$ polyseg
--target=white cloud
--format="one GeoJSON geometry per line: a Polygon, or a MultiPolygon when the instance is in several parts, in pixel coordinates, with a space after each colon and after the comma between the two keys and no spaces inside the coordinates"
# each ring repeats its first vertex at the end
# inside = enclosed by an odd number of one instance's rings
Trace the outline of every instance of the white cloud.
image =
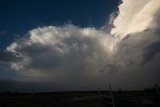
{"type": "Polygon", "coordinates": [[[71,25],[67,25],[63,27],[56,27],[52,26],[34,29],[30,31],[29,32],[29,38],[25,39],[25,41],[23,40],[19,40],[7,48],[8,51],[16,53],[19,57],[23,57],[23,61],[14,63],[16,62],[11,63],[13,68],[17,70],[26,70],[27,68],[27,75],[33,76],[38,76],[42,75],[43,77],[46,72],[52,73],[53,72],[60,71],[60,70],[65,72],[70,70],[74,70],[78,68],[79,68],[78,72],[84,72],[92,67],[96,68],[95,69],[94,72],[99,72],[99,69],[104,65],[103,63],[109,55],[112,55],[112,50],[111,52],[110,47],[112,44],[113,38],[108,34],[104,31],[100,30],[96,30],[95,28],[79,28],[75,26],[71,25]]]}
{"type": "Polygon", "coordinates": [[[153,16],[158,10],[160,7],[160,1],[158,0],[123,0],[123,2],[119,7],[119,14],[115,20],[114,19],[113,25],[116,27],[111,30],[111,34],[113,34],[122,38],[126,35],[132,33],[140,32],[150,27],[150,24],[154,17],[153,16]]]}

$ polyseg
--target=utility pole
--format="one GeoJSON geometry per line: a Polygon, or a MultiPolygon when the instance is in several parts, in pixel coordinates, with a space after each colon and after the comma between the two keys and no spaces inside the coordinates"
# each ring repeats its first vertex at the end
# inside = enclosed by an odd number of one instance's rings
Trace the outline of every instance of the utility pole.
{"type": "Polygon", "coordinates": [[[100,87],[98,87],[98,94],[100,97],[100,87]]]}
{"type": "Polygon", "coordinates": [[[110,94],[111,98],[113,107],[115,107],[114,98],[113,97],[111,85],[110,83],[109,86],[110,94]]]}
{"type": "Polygon", "coordinates": [[[30,99],[29,107],[32,107],[33,97],[34,93],[34,89],[33,88],[32,93],[30,99]]]}
{"type": "Polygon", "coordinates": [[[156,83],[155,84],[155,88],[157,92],[159,97],[160,97],[159,85],[156,83]]]}

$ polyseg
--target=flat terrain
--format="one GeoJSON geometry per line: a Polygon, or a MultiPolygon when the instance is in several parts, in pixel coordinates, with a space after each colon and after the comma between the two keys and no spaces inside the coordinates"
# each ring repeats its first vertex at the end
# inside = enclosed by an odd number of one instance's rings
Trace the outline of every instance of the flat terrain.
{"type": "MultiPolygon", "coordinates": [[[[68,91],[66,92],[58,92],[38,93],[9,93],[11,92],[1,93],[0,96],[0,107],[112,107],[112,103],[109,92],[107,91],[101,91],[100,93],[97,91],[68,91]]],[[[115,105],[115,107],[160,107],[160,99],[155,91],[114,91],[113,93],[115,105]]]]}

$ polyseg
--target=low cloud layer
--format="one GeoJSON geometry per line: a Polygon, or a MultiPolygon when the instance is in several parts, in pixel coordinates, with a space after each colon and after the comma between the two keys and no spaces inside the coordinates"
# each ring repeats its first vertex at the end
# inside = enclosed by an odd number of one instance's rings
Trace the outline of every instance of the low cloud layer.
{"type": "Polygon", "coordinates": [[[158,65],[160,57],[160,37],[159,39],[160,29],[159,21],[160,15],[159,11],[160,5],[160,0],[145,0],[141,1],[133,0],[123,0],[121,5],[119,7],[119,13],[117,17],[113,20],[112,16],[112,20],[114,27],[111,31],[111,34],[107,32],[107,29],[98,29],[89,27],[87,28],[81,28],[70,24],[62,26],[48,26],[34,29],[29,31],[27,36],[17,40],[7,47],[5,55],[9,58],[3,58],[4,52],[2,55],[0,52],[1,61],[10,63],[13,70],[19,74],[26,77],[24,81],[42,81],[54,83],[61,85],[64,88],[61,90],[70,89],[95,89],[99,86],[104,88],[107,83],[112,83],[114,89],[122,88],[125,89],[141,89],[145,87],[150,86],[155,82],[160,82],[159,76],[160,74],[158,70],[160,69],[158,65]]]}

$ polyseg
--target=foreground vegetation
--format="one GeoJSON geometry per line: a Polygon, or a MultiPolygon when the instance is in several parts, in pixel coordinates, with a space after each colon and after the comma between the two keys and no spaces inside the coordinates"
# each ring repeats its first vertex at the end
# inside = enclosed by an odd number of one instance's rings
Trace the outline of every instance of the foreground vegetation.
{"type": "MultiPolygon", "coordinates": [[[[95,91],[69,91],[65,92],[56,92],[36,93],[19,93],[17,92],[13,93],[9,92],[1,93],[0,96],[0,107],[112,107],[112,102],[109,91],[99,91],[101,92],[95,91]]],[[[116,91],[112,92],[113,94],[115,105],[115,107],[160,107],[160,99],[158,95],[155,90],[134,91],[124,91],[118,90],[120,91],[116,91]]]]}

